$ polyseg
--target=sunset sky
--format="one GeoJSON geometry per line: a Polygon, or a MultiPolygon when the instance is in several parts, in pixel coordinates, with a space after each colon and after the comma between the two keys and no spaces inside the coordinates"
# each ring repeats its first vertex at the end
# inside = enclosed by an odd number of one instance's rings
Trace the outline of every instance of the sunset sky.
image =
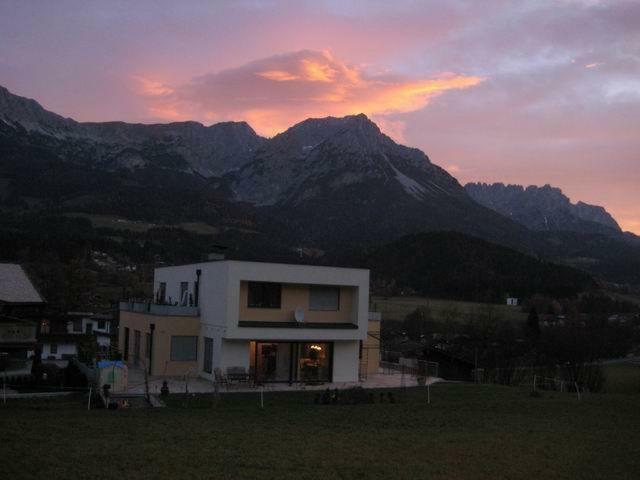
{"type": "Polygon", "coordinates": [[[123,120],[133,122],[162,122],[192,119],[208,124],[226,120],[246,120],[262,135],[271,136],[306,118],[365,113],[397,141],[421,149],[462,182],[479,181],[560,186],[573,201],[581,200],[605,206],[625,229],[640,233],[640,2],[584,0],[372,1],[351,2],[346,0],[201,2],[195,1],[4,1],[0,2],[0,83],[12,92],[38,100],[45,108],[80,121],[123,120]]]}

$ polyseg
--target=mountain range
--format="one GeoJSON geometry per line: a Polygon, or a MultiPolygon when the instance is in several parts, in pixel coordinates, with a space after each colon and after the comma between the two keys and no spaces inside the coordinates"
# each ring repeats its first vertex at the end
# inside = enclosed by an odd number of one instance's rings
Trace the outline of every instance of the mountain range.
{"type": "MultiPolygon", "coordinates": [[[[226,122],[206,127],[194,121],[151,125],[119,122],[83,123],[47,111],[35,101],[14,95],[0,86],[0,209],[13,215],[101,215],[165,225],[199,222],[215,227],[217,235],[210,241],[228,244],[244,256],[284,259],[300,255],[313,262],[341,258],[362,247],[377,246],[417,232],[441,230],[456,231],[549,259],[577,266],[611,281],[640,283],[640,246],[636,237],[622,234],[616,223],[603,209],[582,204],[572,205],[560,192],[547,186],[540,189],[470,185],[464,188],[454,177],[432,162],[422,151],[397,144],[364,115],[306,120],[270,139],[258,136],[246,122],[226,122]],[[557,200],[536,211],[526,206],[530,195],[544,197],[548,194],[557,200]]],[[[119,237],[113,231],[105,232],[111,238],[119,237]]]]}
{"type": "Polygon", "coordinates": [[[530,229],[540,231],[559,231],[564,230],[589,233],[603,233],[607,234],[622,233],[621,228],[615,220],[603,207],[591,205],[580,201],[574,204],[559,188],[555,188],[547,184],[541,187],[531,185],[526,188],[520,185],[505,185],[501,183],[488,184],[484,183],[468,183],[464,186],[468,194],[479,203],[518,222],[530,229]]]}

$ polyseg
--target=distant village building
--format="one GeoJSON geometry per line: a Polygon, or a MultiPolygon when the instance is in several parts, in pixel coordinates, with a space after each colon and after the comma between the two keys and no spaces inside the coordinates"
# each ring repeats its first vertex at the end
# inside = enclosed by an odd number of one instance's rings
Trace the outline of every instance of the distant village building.
{"type": "Polygon", "coordinates": [[[518,306],[519,300],[519,299],[514,297],[510,297],[506,299],[506,304],[510,306],[518,306]]]}
{"type": "Polygon", "coordinates": [[[108,358],[111,351],[111,338],[114,333],[112,325],[112,314],[97,314],[90,312],[68,312],[63,319],[56,321],[45,320],[42,324],[39,339],[39,343],[41,347],[41,359],[43,363],[54,364],[61,367],[65,367],[71,359],[78,356],[83,342],[95,342],[96,359],[108,358]]]}
{"type": "Polygon", "coordinates": [[[37,331],[38,325],[42,318],[45,301],[36,288],[22,267],[18,264],[0,263],[0,373],[8,377],[27,376],[31,374],[37,346],[37,331]]]}

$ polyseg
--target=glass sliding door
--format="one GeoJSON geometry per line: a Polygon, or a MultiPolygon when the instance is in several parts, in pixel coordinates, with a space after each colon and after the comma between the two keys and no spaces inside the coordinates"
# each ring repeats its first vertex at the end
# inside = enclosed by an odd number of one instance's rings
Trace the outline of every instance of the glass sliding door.
{"type": "Polygon", "coordinates": [[[318,382],[330,382],[332,375],[332,366],[333,344],[326,342],[308,342],[304,343],[292,342],[268,342],[252,341],[251,346],[251,357],[250,361],[251,369],[257,382],[307,382],[311,383],[318,382]]]}
{"type": "Polygon", "coordinates": [[[301,343],[297,344],[298,349],[297,356],[297,376],[296,380],[304,382],[331,382],[332,354],[332,343],[309,342],[311,343],[301,343]]]}
{"type": "Polygon", "coordinates": [[[254,347],[252,367],[255,373],[256,380],[259,382],[288,382],[292,379],[290,378],[291,362],[291,343],[254,342],[254,347]]]}

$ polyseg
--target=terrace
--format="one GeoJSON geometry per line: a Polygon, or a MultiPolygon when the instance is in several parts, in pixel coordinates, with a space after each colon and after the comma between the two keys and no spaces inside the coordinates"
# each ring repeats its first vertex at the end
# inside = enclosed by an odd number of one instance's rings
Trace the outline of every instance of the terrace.
{"type": "Polygon", "coordinates": [[[199,307],[195,306],[175,305],[156,303],[149,301],[124,301],[119,304],[120,311],[161,316],[184,316],[195,317],[199,316],[199,307]]]}

